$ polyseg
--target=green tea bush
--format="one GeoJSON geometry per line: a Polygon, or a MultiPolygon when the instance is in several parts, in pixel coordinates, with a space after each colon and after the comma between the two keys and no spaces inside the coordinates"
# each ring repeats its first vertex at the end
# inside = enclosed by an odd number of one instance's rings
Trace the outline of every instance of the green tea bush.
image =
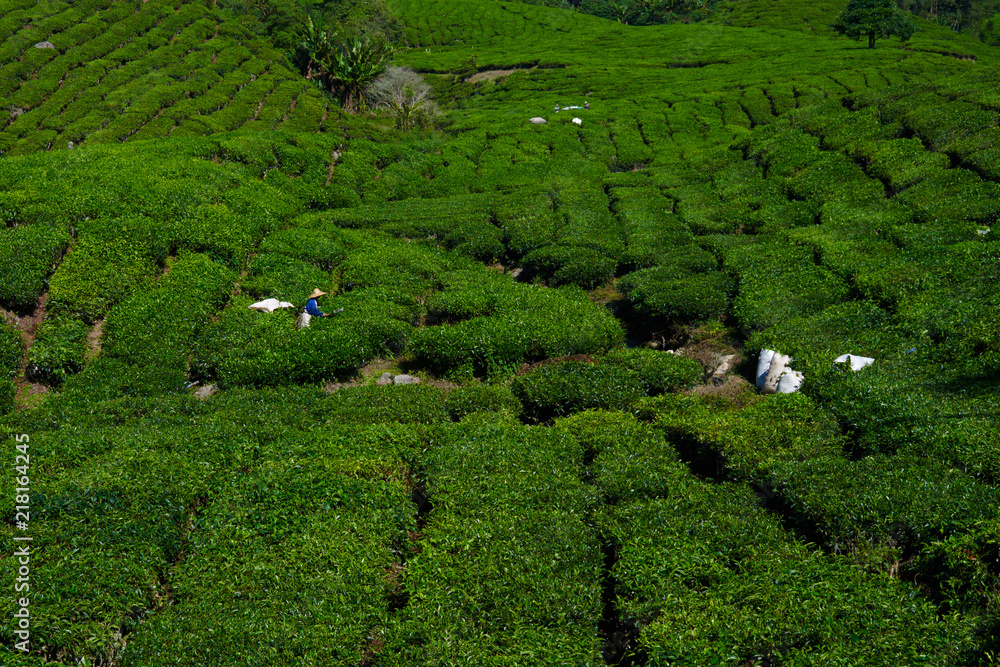
{"type": "Polygon", "coordinates": [[[684,457],[703,467],[716,467],[708,473],[715,477],[761,482],[776,466],[786,461],[795,461],[840,454],[845,443],[834,417],[804,394],[776,394],[767,398],[752,396],[743,398],[744,407],[735,407],[725,403],[713,409],[712,399],[672,394],[644,400],[637,407],[639,414],[664,430],[668,440],[677,445],[684,457]]]}
{"type": "Polygon", "coordinates": [[[122,665],[166,665],[178,660],[208,665],[237,665],[248,659],[276,664],[342,662],[359,659],[389,620],[389,606],[395,583],[386,575],[397,563],[393,547],[406,541],[406,530],[413,527],[413,506],[401,483],[345,475],[336,459],[320,455],[288,461],[269,461],[233,481],[197,518],[197,529],[191,533],[190,554],[174,571],[172,585],[180,600],[144,623],[122,655],[122,665]],[[299,564],[289,574],[286,558],[299,564]],[[284,642],[290,631],[295,637],[291,644],[284,642]]]}
{"type": "Polygon", "coordinates": [[[545,283],[555,286],[574,284],[589,290],[607,282],[615,273],[617,264],[615,260],[589,248],[555,245],[550,245],[529,252],[522,260],[522,266],[530,275],[540,277],[545,283]]]}
{"type": "Polygon", "coordinates": [[[341,266],[341,285],[346,290],[380,287],[407,292],[415,296],[439,287],[443,276],[449,271],[470,266],[470,261],[431,247],[371,234],[364,237],[358,237],[361,244],[350,251],[341,266]]]}
{"type": "Polygon", "coordinates": [[[837,553],[848,553],[870,566],[885,569],[917,552],[930,543],[963,533],[978,525],[997,520],[999,495],[994,487],[978,483],[949,465],[924,456],[896,456],[874,455],[853,462],[837,457],[823,457],[784,465],[773,474],[774,489],[785,513],[800,527],[819,538],[827,549],[837,553]]]}
{"type": "Polygon", "coordinates": [[[55,385],[61,384],[67,376],[80,371],[83,367],[86,351],[87,326],[81,320],[63,315],[49,316],[44,320],[39,328],[34,342],[29,351],[26,372],[33,380],[40,380],[55,385]]]}
{"type": "Polygon", "coordinates": [[[266,252],[253,257],[248,263],[248,276],[241,283],[241,288],[248,294],[261,298],[275,298],[292,303],[301,308],[314,288],[319,288],[325,291],[330,290],[332,280],[330,272],[321,269],[312,264],[282,254],[266,252]]]}
{"type": "Polygon", "coordinates": [[[815,314],[789,318],[761,331],[753,332],[744,347],[749,354],[756,355],[760,349],[779,350],[795,359],[794,368],[808,374],[813,368],[831,368],[832,360],[846,353],[876,358],[880,363],[896,363],[891,360],[906,349],[907,340],[893,325],[891,314],[870,301],[851,301],[831,306],[815,314]]]}
{"type": "Polygon", "coordinates": [[[193,369],[198,377],[217,380],[223,387],[244,386],[271,386],[320,381],[351,374],[375,354],[374,340],[365,339],[353,328],[338,322],[323,327],[315,326],[296,331],[295,324],[298,310],[284,309],[269,313],[250,310],[246,299],[235,299],[219,321],[206,328],[197,343],[193,369]]]}
{"type": "Polygon", "coordinates": [[[29,312],[35,308],[38,298],[47,285],[47,278],[51,273],[57,260],[69,242],[69,235],[63,230],[49,226],[30,225],[0,230],[0,263],[4,268],[0,281],[0,304],[13,310],[24,313],[29,312]]]}
{"type": "Polygon", "coordinates": [[[887,666],[909,661],[914,649],[933,661],[946,662],[964,646],[970,622],[954,617],[939,619],[933,604],[917,596],[909,586],[886,577],[869,575],[850,565],[811,550],[785,532],[776,518],[758,509],[755,496],[741,488],[679,481],[665,498],[619,505],[608,513],[605,528],[617,544],[618,559],[613,568],[619,614],[639,628],[638,646],[633,651],[663,660],[710,664],[730,659],[742,662],[780,661],[789,666],[855,662],[862,653],[866,664],[887,666]],[[857,646],[862,637],[867,638],[863,649],[857,646]]]}
{"type": "Polygon", "coordinates": [[[451,421],[445,405],[441,390],[431,386],[414,384],[382,386],[371,385],[343,388],[333,393],[317,411],[326,420],[332,423],[371,424],[391,423],[408,424],[436,424],[451,421]]]}
{"type": "Polygon", "coordinates": [[[461,321],[456,324],[421,328],[415,333],[407,350],[418,364],[425,365],[442,374],[456,372],[460,374],[495,375],[508,372],[523,362],[571,354],[603,352],[614,347],[624,339],[620,324],[606,311],[592,303],[582,290],[569,288],[554,290],[514,283],[506,277],[490,283],[488,301],[481,300],[482,293],[474,288],[470,297],[435,301],[438,307],[447,307],[452,314],[469,313],[470,308],[489,308],[485,315],[461,321]]]}
{"type": "Polygon", "coordinates": [[[98,319],[106,315],[109,308],[137,290],[148,289],[158,268],[156,263],[158,253],[141,242],[133,239],[117,238],[108,239],[97,235],[85,235],[72,249],[51,279],[50,307],[89,320],[98,319]]]}
{"type": "Polygon", "coordinates": [[[555,417],[563,417],[582,410],[591,409],[626,410],[643,394],[644,384],[637,375],[629,369],[614,365],[601,365],[571,361],[545,366],[513,381],[512,390],[522,404],[525,417],[531,422],[545,422],[555,417]]]}
{"type": "Polygon", "coordinates": [[[15,394],[14,376],[19,368],[23,353],[23,344],[20,331],[5,321],[0,321],[0,415],[13,411],[15,394]]]}
{"type": "Polygon", "coordinates": [[[725,265],[738,276],[739,284],[738,292],[733,301],[733,311],[742,326],[749,330],[762,329],[776,324],[789,317],[818,311],[847,299],[848,286],[828,270],[815,264],[813,249],[786,243],[770,241],[736,248],[725,256],[725,265]]]}
{"type": "Polygon", "coordinates": [[[424,529],[420,552],[406,563],[409,604],[400,611],[390,631],[384,655],[389,664],[444,664],[449,661],[497,665],[518,661],[590,664],[597,662],[598,646],[594,628],[600,615],[600,545],[584,521],[597,498],[578,478],[582,468],[582,448],[565,432],[516,426],[466,423],[446,426],[429,432],[424,463],[427,490],[434,508],[424,529]]]}
{"type": "Polygon", "coordinates": [[[632,414],[615,411],[587,410],[555,421],[553,428],[562,429],[571,434],[585,447],[585,458],[593,460],[588,469],[588,478],[600,489],[608,503],[613,505],[645,498],[665,497],[677,491],[681,481],[692,478],[688,466],[681,461],[676,448],[666,441],[661,431],[650,425],[639,421],[632,414]]]}
{"type": "Polygon", "coordinates": [[[734,281],[727,273],[716,270],[699,273],[692,273],[673,265],[638,270],[626,275],[617,282],[616,288],[632,305],[640,315],[674,322],[687,321],[707,321],[718,317],[727,310],[730,295],[734,288],[734,281]]]}
{"type": "Polygon", "coordinates": [[[516,415],[520,413],[521,407],[520,403],[509,387],[505,385],[474,384],[469,386],[455,388],[448,392],[445,399],[445,407],[452,420],[461,421],[467,416],[477,413],[499,413],[516,415]]]}
{"type": "Polygon", "coordinates": [[[649,396],[669,391],[686,388],[698,383],[702,379],[703,371],[699,363],[693,359],[646,348],[622,348],[612,351],[600,358],[600,362],[627,369],[636,374],[649,396]]]}

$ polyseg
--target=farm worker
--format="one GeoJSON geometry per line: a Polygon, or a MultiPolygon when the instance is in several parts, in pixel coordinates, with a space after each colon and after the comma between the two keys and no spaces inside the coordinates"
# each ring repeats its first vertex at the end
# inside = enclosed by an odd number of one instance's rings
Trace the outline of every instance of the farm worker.
{"type": "Polygon", "coordinates": [[[309,297],[306,306],[306,313],[311,316],[325,317],[329,315],[320,311],[318,307],[317,298],[328,293],[322,291],[318,288],[315,288],[309,297]]]}
{"type": "Polygon", "coordinates": [[[585,102],[584,106],[585,110],[589,110],[590,108],[589,102],[585,101],[585,102]]]}
{"type": "Polygon", "coordinates": [[[558,103],[556,103],[555,106],[554,110],[555,112],[559,112],[560,111],[560,107],[558,103]]]}

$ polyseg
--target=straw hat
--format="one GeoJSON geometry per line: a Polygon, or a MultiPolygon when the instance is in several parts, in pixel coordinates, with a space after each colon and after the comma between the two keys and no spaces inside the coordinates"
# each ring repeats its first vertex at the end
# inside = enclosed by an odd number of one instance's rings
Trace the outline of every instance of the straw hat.
{"type": "Polygon", "coordinates": [[[308,298],[313,299],[311,298],[316,298],[323,295],[325,295],[328,293],[322,291],[318,288],[314,288],[313,292],[312,292],[308,298]]]}

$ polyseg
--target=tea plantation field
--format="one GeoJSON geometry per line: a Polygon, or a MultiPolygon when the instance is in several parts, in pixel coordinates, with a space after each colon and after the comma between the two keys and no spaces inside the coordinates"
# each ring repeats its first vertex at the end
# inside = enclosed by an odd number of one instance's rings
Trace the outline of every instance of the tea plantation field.
{"type": "Polygon", "coordinates": [[[386,114],[349,115],[295,69],[285,54],[229,17],[227,2],[0,1],[0,481],[0,663],[13,666],[478,665],[989,666],[1000,654],[1000,234],[1000,57],[994,48],[921,19],[911,41],[852,42],[829,29],[843,2],[735,0],[697,24],[633,27],[566,10],[502,0],[390,0],[403,35],[393,59],[430,82],[442,114],[433,128],[401,131],[386,114]],[[799,393],[763,395],[753,386],[762,347],[787,354],[806,379],[799,393]],[[296,314],[317,286],[325,317],[298,331],[296,314]],[[247,306],[266,297],[289,301],[297,308],[261,313],[247,306]],[[845,352],[876,359],[856,373],[832,360],[845,352]]]}

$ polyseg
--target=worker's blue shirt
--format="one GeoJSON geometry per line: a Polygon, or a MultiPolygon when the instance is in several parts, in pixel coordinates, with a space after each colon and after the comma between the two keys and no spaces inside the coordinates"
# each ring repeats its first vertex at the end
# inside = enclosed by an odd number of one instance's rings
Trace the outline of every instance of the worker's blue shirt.
{"type": "Polygon", "coordinates": [[[314,316],[323,316],[324,314],[318,308],[317,300],[314,298],[310,298],[307,302],[306,311],[309,315],[314,316]]]}

